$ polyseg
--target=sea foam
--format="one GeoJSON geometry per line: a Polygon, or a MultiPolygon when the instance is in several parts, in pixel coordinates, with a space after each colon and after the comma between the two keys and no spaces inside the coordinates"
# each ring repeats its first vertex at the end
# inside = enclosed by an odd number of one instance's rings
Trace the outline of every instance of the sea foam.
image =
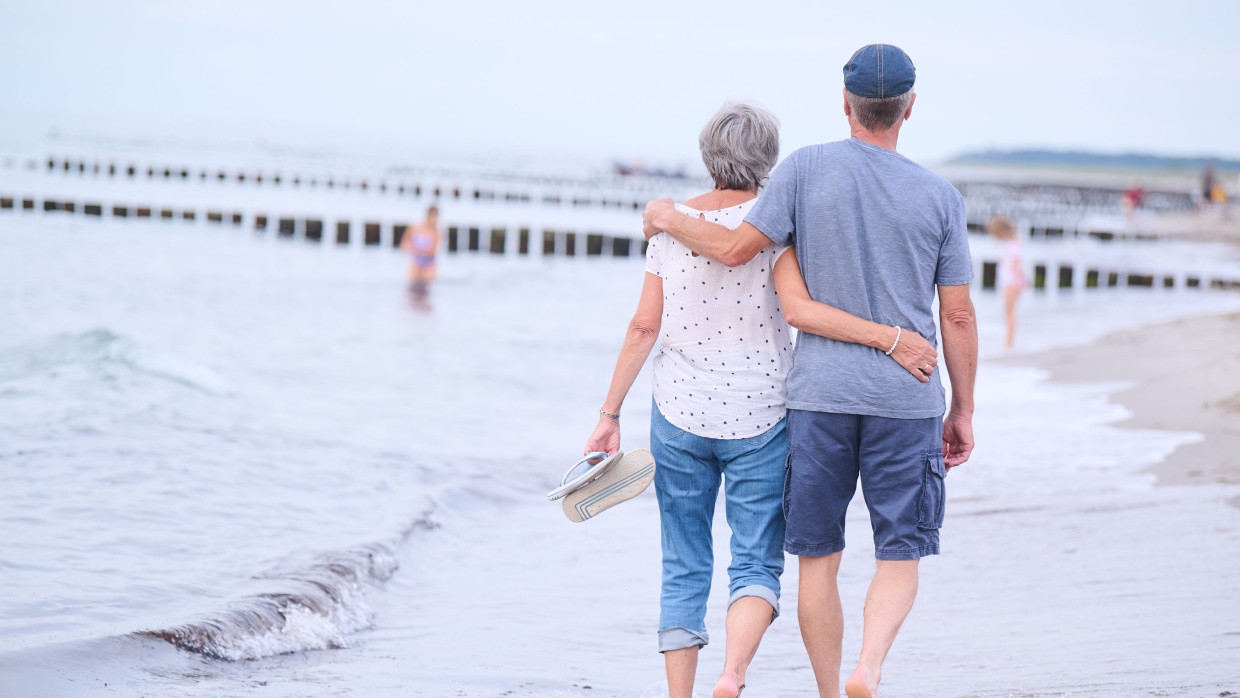
{"type": "Polygon", "coordinates": [[[350,634],[372,627],[374,614],[366,601],[366,588],[385,583],[397,570],[396,548],[414,530],[435,527],[428,518],[415,521],[397,541],[371,544],[322,555],[312,564],[300,570],[269,576],[283,590],[264,593],[240,600],[219,615],[164,629],[144,631],[136,634],[163,639],[184,650],[231,661],[249,660],[301,651],[347,647],[350,634]]]}

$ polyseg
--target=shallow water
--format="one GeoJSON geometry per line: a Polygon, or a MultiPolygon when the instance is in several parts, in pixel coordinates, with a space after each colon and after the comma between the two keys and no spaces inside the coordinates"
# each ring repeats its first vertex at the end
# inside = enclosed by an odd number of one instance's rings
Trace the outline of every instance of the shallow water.
{"type": "MultiPolygon", "coordinates": [[[[661,662],[654,650],[659,548],[652,493],[585,525],[571,526],[541,497],[584,442],[642,278],[639,261],[448,257],[429,312],[411,306],[403,292],[404,260],[387,249],[336,249],[210,228],[0,216],[0,532],[0,694],[319,695],[660,695],[661,662]]],[[[967,468],[953,473],[944,555],[924,564],[922,594],[889,663],[886,683],[896,695],[1213,695],[1240,686],[1237,673],[1240,513],[1223,505],[1225,488],[1157,488],[1139,469],[1195,435],[1110,428],[1123,411],[1105,401],[1105,386],[1049,386],[1034,370],[983,364],[978,392],[978,452],[967,468]]],[[[1083,342],[1118,327],[1240,307],[1234,293],[1121,291],[1026,298],[1023,349],[1083,342]]],[[[813,684],[795,626],[795,563],[790,563],[783,610],[751,671],[749,696],[803,694],[813,684]]],[[[854,510],[843,582],[852,652],[869,568],[864,513],[854,510]]],[[[625,448],[645,447],[648,379],[640,378],[625,409],[625,448]]],[[[707,692],[721,653],[722,598],[715,594],[700,691],[707,692]]],[[[980,293],[984,356],[998,355],[997,298],[980,293]]]]}

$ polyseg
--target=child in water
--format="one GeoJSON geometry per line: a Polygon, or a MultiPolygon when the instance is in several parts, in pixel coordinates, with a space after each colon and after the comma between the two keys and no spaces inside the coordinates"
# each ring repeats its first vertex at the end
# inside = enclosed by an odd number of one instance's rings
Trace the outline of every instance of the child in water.
{"type": "Polygon", "coordinates": [[[436,206],[432,206],[427,209],[425,221],[409,226],[401,243],[401,249],[411,255],[411,264],[409,270],[409,290],[415,302],[425,303],[429,292],[429,286],[436,278],[436,264],[435,255],[438,247],[440,235],[438,228],[438,210],[436,206]]]}
{"type": "Polygon", "coordinates": [[[1002,296],[1006,329],[1004,349],[1013,349],[1017,322],[1016,309],[1018,299],[1024,288],[1028,285],[1024,269],[1021,244],[1017,237],[1015,225],[1005,216],[997,215],[991,217],[986,226],[986,231],[1000,243],[1000,259],[997,267],[996,288],[1002,296]]]}

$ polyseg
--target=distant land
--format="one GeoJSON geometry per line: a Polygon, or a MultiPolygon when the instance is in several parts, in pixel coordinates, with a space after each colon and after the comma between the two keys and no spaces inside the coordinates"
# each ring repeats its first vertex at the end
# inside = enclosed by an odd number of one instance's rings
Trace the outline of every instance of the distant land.
{"type": "Polygon", "coordinates": [[[990,150],[966,153],[957,156],[945,163],[952,165],[988,165],[997,166],[1082,169],[1114,171],[1169,172],[1200,173],[1207,163],[1212,163],[1219,173],[1240,173],[1240,160],[1206,157],[1174,157],[1135,153],[1121,154],[1107,154],[1073,151],[1032,150],[990,150]]]}

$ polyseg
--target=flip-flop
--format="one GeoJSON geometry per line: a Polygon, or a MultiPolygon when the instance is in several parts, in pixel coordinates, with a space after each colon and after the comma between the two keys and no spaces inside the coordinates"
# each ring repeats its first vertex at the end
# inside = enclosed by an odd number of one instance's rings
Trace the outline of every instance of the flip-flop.
{"type": "Polygon", "coordinates": [[[606,469],[623,457],[623,451],[618,451],[609,458],[605,452],[592,452],[587,454],[566,471],[561,480],[560,486],[546,493],[547,500],[553,501],[563,497],[603,474],[606,469]],[[598,463],[593,464],[589,462],[601,459],[598,463]]]}
{"type": "Polygon", "coordinates": [[[611,507],[636,496],[646,489],[654,479],[655,461],[650,451],[638,449],[621,456],[619,452],[610,459],[609,467],[571,491],[564,498],[562,506],[566,516],[573,522],[580,522],[590,518],[611,507]]]}

